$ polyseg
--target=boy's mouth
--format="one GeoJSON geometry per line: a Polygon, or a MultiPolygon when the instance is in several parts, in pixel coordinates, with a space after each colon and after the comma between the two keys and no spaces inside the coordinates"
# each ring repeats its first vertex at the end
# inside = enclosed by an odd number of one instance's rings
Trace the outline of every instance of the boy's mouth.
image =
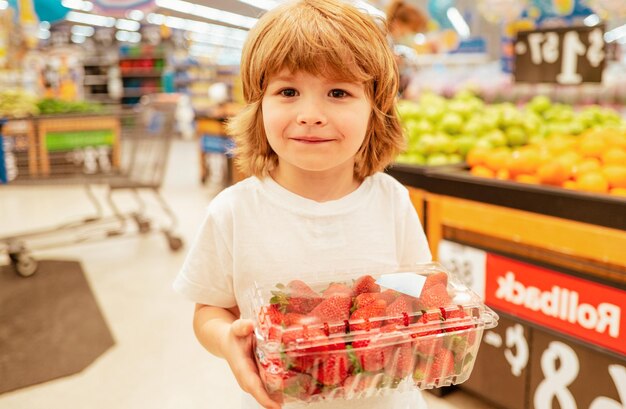
{"type": "Polygon", "coordinates": [[[310,144],[319,144],[333,141],[333,139],[327,139],[318,137],[310,136],[298,136],[300,137],[296,137],[290,138],[293,140],[301,143],[310,144]]]}

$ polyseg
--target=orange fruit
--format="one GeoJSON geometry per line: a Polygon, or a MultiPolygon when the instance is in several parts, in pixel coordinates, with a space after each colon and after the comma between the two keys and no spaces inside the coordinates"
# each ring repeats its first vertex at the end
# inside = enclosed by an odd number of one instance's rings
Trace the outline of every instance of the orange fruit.
{"type": "Polygon", "coordinates": [[[573,170],[573,176],[576,178],[585,173],[592,171],[597,171],[601,169],[601,161],[596,158],[586,158],[575,164],[573,170]]]}
{"type": "Polygon", "coordinates": [[[478,165],[471,168],[470,173],[475,176],[488,178],[492,178],[496,175],[495,174],[492,170],[482,165],[478,165]]]}
{"type": "Polygon", "coordinates": [[[606,144],[603,139],[598,137],[597,138],[595,134],[591,134],[580,139],[578,146],[579,153],[586,157],[593,157],[600,158],[606,149],[606,144]]]}
{"type": "Polygon", "coordinates": [[[609,193],[612,195],[618,195],[616,196],[626,197],[626,188],[612,188],[609,193]]]}
{"type": "Polygon", "coordinates": [[[486,157],[485,164],[487,167],[494,171],[497,171],[501,169],[507,169],[511,161],[511,152],[507,149],[495,149],[489,152],[486,157]]]}
{"type": "Polygon", "coordinates": [[[485,164],[487,155],[490,149],[483,147],[475,147],[469,151],[466,157],[466,161],[469,166],[472,167],[485,164]]]}
{"type": "Polygon", "coordinates": [[[541,157],[539,151],[529,148],[527,149],[520,149],[513,152],[508,167],[511,175],[514,176],[521,174],[534,174],[541,163],[541,157]]]}
{"type": "Polygon", "coordinates": [[[609,188],[609,183],[603,173],[599,171],[592,171],[584,174],[579,177],[577,181],[577,186],[578,190],[595,193],[604,193],[608,192],[609,188]]]}
{"type": "Polygon", "coordinates": [[[626,166],[626,150],[619,148],[615,147],[613,148],[609,148],[608,150],[604,151],[601,157],[602,161],[605,165],[621,165],[626,166]]]}
{"type": "Polygon", "coordinates": [[[575,181],[571,180],[565,180],[567,181],[563,182],[562,187],[566,189],[575,190],[577,189],[577,184],[575,181]]]}
{"type": "Polygon", "coordinates": [[[540,184],[540,180],[539,179],[536,175],[520,174],[515,177],[515,181],[522,183],[535,184],[540,184]]]}
{"type": "Polygon", "coordinates": [[[506,180],[510,179],[510,173],[508,169],[500,169],[496,172],[495,176],[497,179],[506,180]]]}
{"type": "Polygon", "coordinates": [[[569,169],[559,161],[554,160],[545,163],[537,169],[537,175],[541,183],[554,185],[561,186],[564,182],[570,178],[571,174],[571,170],[569,169]]]}
{"type": "Polygon", "coordinates": [[[567,152],[572,150],[575,143],[575,140],[569,136],[561,135],[553,135],[545,142],[545,146],[549,152],[555,155],[567,152]]]}
{"type": "Polygon", "coordinates": [[[626,188],[626,165],[611,165],[603,168],[602,172],[606,178],[609,183],[610,187],[615,188],[626,188]]]}

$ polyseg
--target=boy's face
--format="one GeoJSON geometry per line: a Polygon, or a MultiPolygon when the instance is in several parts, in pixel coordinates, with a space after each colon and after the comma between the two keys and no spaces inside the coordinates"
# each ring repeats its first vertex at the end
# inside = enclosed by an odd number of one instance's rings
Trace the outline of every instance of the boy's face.
{"type": "Polygon", "coordinates": [[[325,172],[346,172],[353,173],[355,155],[361,146],[365,137],[372,108],[363,83],[340,82],[302,72],[292,73],[286,70],[270,77],[262,102],[264,128],[270,145],[279,158],[279,167],[283,170],[296,167],[298,171],[325,172]]]}

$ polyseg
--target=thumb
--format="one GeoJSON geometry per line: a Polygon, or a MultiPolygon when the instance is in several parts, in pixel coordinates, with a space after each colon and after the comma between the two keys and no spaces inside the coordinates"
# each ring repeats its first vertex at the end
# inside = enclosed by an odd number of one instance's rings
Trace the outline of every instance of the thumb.
{"type": "Polygon", "coordinates": [[[231,329],[234,335],[240,337],[244,337],[248,335],[252,332],[254,328],[254,324],[252,320],[246,319],[238,319],[232,323],[231,329]]]}

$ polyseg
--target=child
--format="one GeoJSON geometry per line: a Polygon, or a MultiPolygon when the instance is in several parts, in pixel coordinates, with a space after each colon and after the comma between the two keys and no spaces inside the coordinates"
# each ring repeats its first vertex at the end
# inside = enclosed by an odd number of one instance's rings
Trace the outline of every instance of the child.
{"type": "MultiPolygon", "coordinates": [[[[236,141],[236,158],[240,167],[252,176],[220,193],[210,204],[200,232],[174,285],[175,289],[195,302],[194,329],[199,342],[210,352],[226,359],[241,388],[247,393],[244,408],[280,408],[279,404],[270,399],[259,378],[251,349],[252,317],[240,317],[238,306],[243,302],[246,291],[257,279],[284,282],[297,278],[306,280],[319,271],[345,271],[357,268],[386,268],[432,260],[425,236],[406,189],[396,181],[380,171],[391,162],[402,146],[403,139],[395,108],[398,79],[397,69],[383,31],[369,16],[338,0],[301,0],[285,4],[265,14],[251,31],[243,50],[241,70],[246,107],[230,124],[229,128],[236,141]]],[[[307,406],[313,408],[415,409],[425,407],[418,392],[351,401],[333,401],[307,406]]],[[[297,408],[296,403],[284,408],[297,408]]]]}

